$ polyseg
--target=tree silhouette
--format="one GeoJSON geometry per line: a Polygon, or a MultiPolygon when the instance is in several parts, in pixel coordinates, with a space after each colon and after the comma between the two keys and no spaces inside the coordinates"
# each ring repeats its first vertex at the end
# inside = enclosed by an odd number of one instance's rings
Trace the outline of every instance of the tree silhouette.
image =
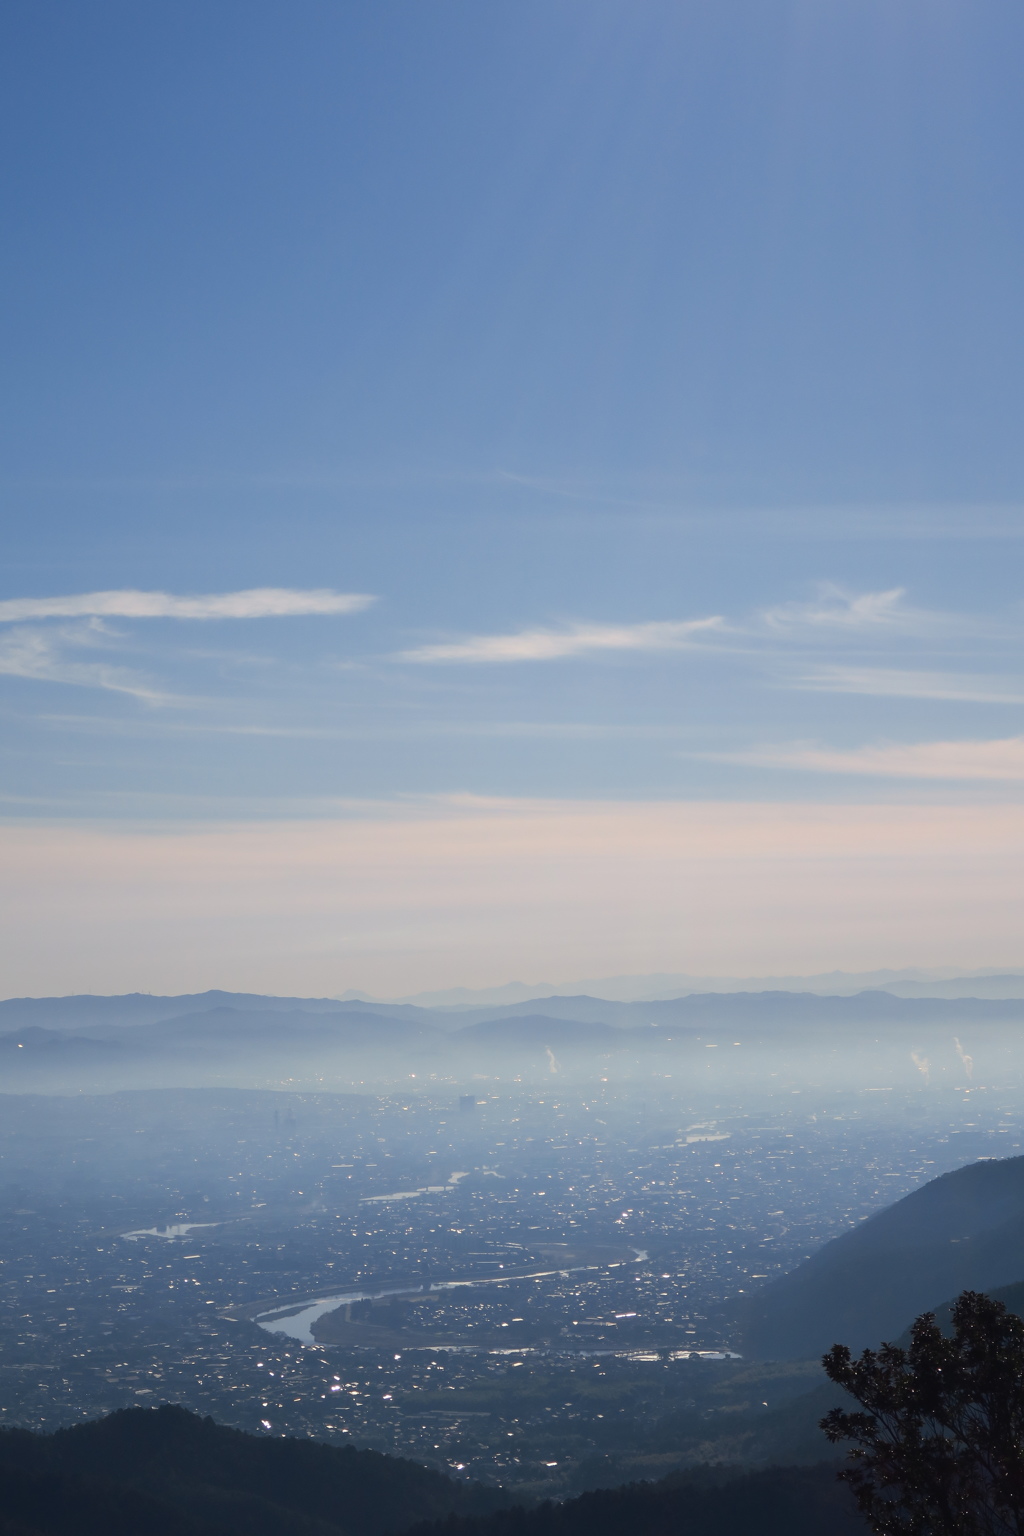
{"type": "Polygon", "coordinates": [[[1024,1321],[984,1294],[965,1291],[952,1306],[952,1334],[944,1335],[931,1312],[915,1320],[908,1349],[886,1344],[854,1360],[848,1347],[836,1344],[822,1360],[828,1377],[858,1400],[863,1412],[831,1411],[820,1423],[830,1441],[853,1440],[850,1465],[839,1475],[852,1486],[859,1504],[875,1531],[900,1536],[1024,1536],[1024,1321]]]}

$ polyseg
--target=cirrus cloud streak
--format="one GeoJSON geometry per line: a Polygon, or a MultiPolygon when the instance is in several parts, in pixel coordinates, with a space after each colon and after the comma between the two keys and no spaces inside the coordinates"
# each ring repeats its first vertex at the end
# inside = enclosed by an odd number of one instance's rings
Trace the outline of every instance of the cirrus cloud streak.
{"type": "Polygon", "coordinates": [[[0,639],[0,674],[35,682],[54,683],[98,689],[129,695],[150,704],[184,703],[192,702],[155,687],[130,669],[101,661],[81,661],[73,658],[104,642],[105,633],[99,621],[93,620],[87,624],[46,628],[17,627],[4,633],[0,639]]]}
{"type": "Polygon", "coordinates": [[[122,589],[54,597],[24,597],[0,601],[0,622],[82,617],[169,618],[184,620],[239,619],[288,616],[323,615],[359,612],[376,600],[368,594],[342,593],[327,589],[299,589],[266,587],[223,593],[180,596],[163,592],[122,589]]]}
{"type": "Polygon", "coordinates": [[[656,621],[627,625],[601,624],[574,624],[561,629],[535,628],[504,634],[470,636],[457,641],[422,646],[399,653],[397,659],[417,663],[502,663],[566,659],[596,652],[643,652],[676,650],[688,646],[696,635],[721,628],[725,622],[720,615],[683,621],[656,621]]]}
{"type": "Polygon", "coordinates": [[[1014,679],[986,674],[957,673],[877,667],[855,667],[831,665],[819,667],[814,671],[789,682],[788,686],[804,691],[854,694],[874,697],[911,698],[945,701],[1018,705],[1024,703],[1024,687],[1014,679]]]}
{"type": "Polygon", "coordinates": [[[998,781],[1024,781],[1024,737],[1018,736],[1004,739],[947,741],[869,746],[848,750],[833,750],[811,746],[769,747],[728,754],[706,754],[713,760],[758,767],[773,767],[831,774],[848,774],[919,779],[998,781]]]}

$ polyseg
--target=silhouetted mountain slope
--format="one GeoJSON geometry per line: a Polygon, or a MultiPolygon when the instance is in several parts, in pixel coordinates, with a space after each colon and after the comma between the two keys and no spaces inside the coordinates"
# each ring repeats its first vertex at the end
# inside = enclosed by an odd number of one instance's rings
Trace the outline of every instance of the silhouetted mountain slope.
{"type": "MultiPolygon", "coordinates": [[[[989,1290],[988,1294],[1001,1303],[1010,1311],[1024,1318],[1024,1281],[1017,1281],[1010,1284],[989,1290]]],[[[954,1298],[952,1298],[939,1309],[939,1320],[944,1321],[950,1316],[954,1298]]]]}
{"type": "MultiPolygon", "coordinates": [[[[987,1289],[986,1293],[995,1300],[1000,1302],[1011,1312],[1024,1318],[1024,1281],[1017,1281],[1008,1285],[987,1289]]],[[[944,1331],[951,1332],[951,1319],[952,1309],[956,1298],[952,1297],[933,1309],[937,1321],[944,1331]]],[[[911,1328],[909,1324],[896,1342],[905,1347],[910,1342],[911,1328]]]]}
{"type": "Polygon", "coordinates": [[[46,1436],[18,1430],[0,1430],[0,1532],[7,1536],[35,1531],[52,1536],[244,1536],[386,1536],[424,1518],[483,1512],[503,1502],[500,1493],[457,1483],[417,1463],[350,1446],[335,1447],[312,1441],[252,1436],[170,1406],[153,1410],[132,1409],[46,1436]]]}
{"type": "Polygon", "coordinates": [[[511,1508],[482,1519],[453,1518],[417,1529],[409,1536],[865,1536],[868,1528],[857,1511],[847,1488],[838,1482],[834,1465],[793,1468],[775,1468],[740,1476],[716,1468],[674,1475],[659,1482],[589,1492],[561,1504],[545,1503],[534,1509],[511,1508]]]}
{"type": "Polygon", "coordinates": [[[979,1161],[934,1180],[830,1242],[803,1264],[750,1299],[744,1321],[745,1350],[755,1356],[812,1358],[839,1341],[859,1350],[899,1336],[916,1315],[938,1307],[964,1289],[988,1290],[1009,1284],[1024,1272],[1024,1156],[1011,1159],[979,1161]]]}

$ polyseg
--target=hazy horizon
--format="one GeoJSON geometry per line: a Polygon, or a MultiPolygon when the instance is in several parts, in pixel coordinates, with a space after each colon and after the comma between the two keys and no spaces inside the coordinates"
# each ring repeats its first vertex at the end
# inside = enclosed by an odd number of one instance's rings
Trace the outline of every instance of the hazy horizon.
{"type": "MultiPolygon", "coordinates": [[[[357,1001],[439,1007],[535,1000],[583,995],[628,1001],[676,997],[685,993],[772,990],[813,992],[828,995],[876,988],[909,987],[926,996],[942,984],[975,979],[993,982],[1024,982],[1024,967],[1006,966],[968,969],[952,966],[934,968],[906,967],[860,972],[835,971],[795,975],[731,976],[704,976],[653,972],[635,975],[578,978],[570,981],[525,983],[516,979],[478,988],[457,986],[412,994],[375,995],[355,988],[331,996],[340,1001],[357,1001]]],[[[285,996],[271,993],[256,994],[249,988],[210,987],[201,989],[185,988],[167,996],[196,996],[209,992],[235,996],[260,995],[272,998],[285,996]]],[[[154,996],[153,989],[138,989],[132,992],[20,994],[42,998],[154,996]]],[[[296,994],[309,1000],[321,1000],[321,994],[296,994]]],[[[0,1001],[17,1001],[18,994],[0,1001]]]]}

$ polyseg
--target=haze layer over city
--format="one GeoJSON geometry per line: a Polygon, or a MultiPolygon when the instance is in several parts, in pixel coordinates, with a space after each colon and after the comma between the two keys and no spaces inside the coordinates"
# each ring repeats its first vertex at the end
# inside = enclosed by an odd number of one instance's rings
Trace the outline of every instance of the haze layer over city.
{"type": "Polygon", "coordinates": [[[693,1475],[710,1489],[774,1467],[832,1480],[838,1450],[818,1427],[838,1399],[820,1364],[829,1346],[874,1347],[972,1287],[1024,1310],[1024,764],[1021,582],[1021,13],[1001,0],[945,4],[524,0],[511,5],[172,0],[158,7],[45,0],[0,17],[7,282],[0,585],[0,1428],[0,1461],[70,1425],[186,1422],[118,1411],[172,1404],[260,1439],[367,1448],[435,1469],[437,1501],[383,1527],[339,1519],[336,1536],[403,1536],[418,1521],[693,1475]]]}

